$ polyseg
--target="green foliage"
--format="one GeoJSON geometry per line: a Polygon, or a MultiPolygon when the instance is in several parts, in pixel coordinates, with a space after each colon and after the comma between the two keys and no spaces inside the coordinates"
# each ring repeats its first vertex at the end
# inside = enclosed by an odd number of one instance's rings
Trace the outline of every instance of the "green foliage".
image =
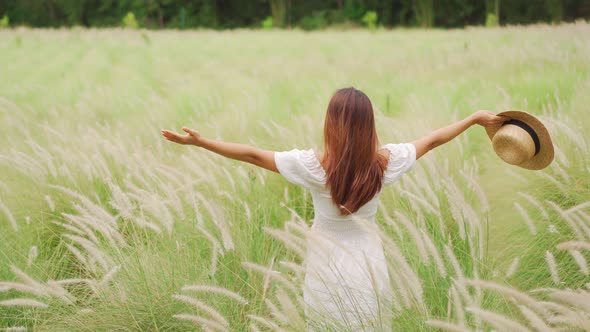
{"type": "Polygon", "coordinates": [[[6,28],[10,26],[10,21],[8,15],[7,16],[6,13],[0,21],[0,28],[6,28]]]}
{"type": "Polygon", "coordinates": [[[261,26],[264,30],[269,30],[273,28],[274,26],[274,21],[272,16],[268,16],[262,21],[261,26]]]}
{"type": "Polygon", "coordinates": [[[122,21],[123,27],[133,29],[137,29],[139,26],[137,21],[133,12],[129,12],[123,17],[122,21]]]}
{"type": "Polygon", "coordinates": [[[299,25],[302,29],[307,30],[317,30],[326,28],[329,25],[327,17],[327,11],[317,11],[309,15],[304,17],[300,20],[299,25]]]}
{"type": "Polygon", "coordinates": [[[365,26],[366,27],[371,30],[375,30],[377,26],[377,18],[378,20],[377,13],[374,11],[367,11],[364,16],[363,15],[362,21],[365,26]]]}
{"type": "Polygon", "coordinates": [[[415,0],[413,3],[413,8],[418,25],[426,28],[434,26],[434,4],[433,0],[415,0]]]}
{"type": "Polygon", "coordinates": [[[496,15],[492,13],[488,13],[486,19],[486,24],[485,22],[486,27],[493,27],[498,26],[498,20],[496,15]]]}
{"type": "Polygon", "coordinates": [[[554,23],[559,23],[562,21],[563,11],[562,1],[560,0],[545,0],[545,8],[550,17],[550,21],[554,23]]]}

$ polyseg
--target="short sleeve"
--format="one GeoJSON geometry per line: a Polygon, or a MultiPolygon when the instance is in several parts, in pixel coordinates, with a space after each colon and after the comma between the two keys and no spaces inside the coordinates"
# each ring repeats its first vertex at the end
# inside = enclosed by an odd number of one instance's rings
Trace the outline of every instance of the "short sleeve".
{"type": "Polygon", "coordinates": [[[279,173],[283,176],[290,182],[309,189],[316,187],[323,187],[325,182],[325,173],[313,150],[306,150],[292,149],[294,150],[279,152],[275,152],[275,162],[279,173]]]}
{"type": "Polygon", "coordinates": [[[398,144],[388,144],[383,147],[388,149],[390,153],[388,164],[384,174],[383,184],[386,185],[394,183],[400,176],[411,169],[416,160],[416,149],[414,145],[410,143],[402,143],[398,144]]]}

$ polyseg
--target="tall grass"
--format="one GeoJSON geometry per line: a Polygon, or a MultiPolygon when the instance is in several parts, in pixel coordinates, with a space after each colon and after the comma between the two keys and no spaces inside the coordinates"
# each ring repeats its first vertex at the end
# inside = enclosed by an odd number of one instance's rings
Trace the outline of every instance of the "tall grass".
{"type": "Polygon", "coordinates": [[[448,31],[334,32],[140,32],[117,30],[0,30],[0,63],[5,63],[0,83],[0,281],[0,330],[202,330],[211,331],[304,330],[309,325],[325,331],[375,330],[585,330],[590,326],[590,173],[590,119],[585,112],[589,97],[590,26],[581,24],[448,31]],[[321,146],[321,126],[328,97],[336,88],[352,84],[366,91],[373,101],[382,142],[405,142],[478,109],[526,109],[540,116],[548,126],[556,146],[556,161],[543,172],[524,171],[504,164],[494,154],[481,127],[473,130],[420,160],[412,171],[382,194],[376,229],[385,250],[393,295],[381,298],[379,315],[356,326],[352,323],[363,307],[360,303],[345,320],[314,317],[303,304],[302,290],[307,247],[330,243],[310,232],[313,208],[309,194],[275,175],[195,149],[171,145],[159,138],[159,127],[193,126],[206,136],[249,143],[276,151],[321,146]],[[151,42],[146,44],[140,34],[148,34],[151,42]]]}

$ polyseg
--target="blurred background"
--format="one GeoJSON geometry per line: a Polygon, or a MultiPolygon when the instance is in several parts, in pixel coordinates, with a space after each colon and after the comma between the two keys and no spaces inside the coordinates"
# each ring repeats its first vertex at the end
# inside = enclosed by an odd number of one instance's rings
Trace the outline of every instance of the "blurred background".
{"type": "Polygon", "coordinates": [[[494,0],[330,0],[323,1],[307,0],[255,0],[249,1],[233,0],[65,0],[0,0],[0,26],[9,25],[39,27],[79,26],[92,27],[108,27],[124,25],[130,27],[186,29],[195,28],[230,29],[247,27],[262,28],[298,28],[310,30],[332,27],[348,28],[364,26],[370,28],[404,26],[437,27],[462,27],[471,25],[526,24],[543,22],[548,23],[558,23],[583,18],[590,18],[590,0],[514,0],[510,1],[494,0]]]}

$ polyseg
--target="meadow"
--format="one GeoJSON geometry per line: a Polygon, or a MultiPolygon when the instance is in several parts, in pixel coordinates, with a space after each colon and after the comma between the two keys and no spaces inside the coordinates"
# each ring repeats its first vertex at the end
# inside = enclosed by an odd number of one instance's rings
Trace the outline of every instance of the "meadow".
{"type": "MultiPolygon", "coordinates": [[[[174,145],[160,137],[160,128],[179,130],[185,124],[207,137],[251,144],[274,151],[322,147],[323,119],[329,98],[338,87],[355,86],[371,97],[376,113],[381,143],[407,142],[479,110],[526,110],[541,117],[552,135],[556,152],[554,163],[544,171],[526,171],[503,163],[495,154],[482,127],[474,127],[454,141],[426,155],[400,181],[382,193],[378,221],[395,293],[389,319],[395,331],[434,330],[577,331],[590,330],[590,113],[590,24],[581,22],[571,24],[451,30],[303,31],[139,31],[115,29],[0,30],[0,299],[0,331],[187,331],[300,331],[306,329],[301,290],[305,247],[314,213],[310,195],[275,174],[194,148],[174,145]]],[[[347,331],[345,321],[331,330],[347,331]]]]}

